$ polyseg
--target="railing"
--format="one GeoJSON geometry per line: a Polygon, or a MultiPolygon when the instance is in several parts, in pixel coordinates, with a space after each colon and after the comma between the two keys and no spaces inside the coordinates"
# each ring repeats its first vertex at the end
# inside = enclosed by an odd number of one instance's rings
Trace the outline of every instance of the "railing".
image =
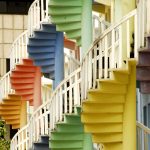
{"type": "Polygon", "coordinates": [[[44,103],[51,98],[52,92],[52,87],[51,87],[47,85],[42,85],[41,89],[42,87],[41,92],[42,90],[41,94],[42,92],[42,103],[44,103]]]}
{"type": "Polygon", "coordinates": [[[7,66],[6,62],[6,58],[0,58],[0,78],[4,76],[6,73],[6,66],[7,66]]]}
{"type": "Polygon", "coordinates": [[[57,121],[62,121],[63,117],[63,113],[70,113],[74,111],[74,106],[77,105],[81,105],[80,90],[81,77],[80,76],[81,68],[79,68],[68,77],[60,83],[60,84],[52,94],[51,98],[38,108],[32,115],[28,124],[15,135],[11,142],[11,150],[18,150],[17,148],[23,149],[28,149],[32,147],[33,142],[38,141],[41,134],[42,135],[48,135],[49,133],[49,129],[53,130],[57,121]]]}
{"type": "Polygon", "coordinates": [[[130,52],[133,51],[135,59],[137,56],[137,14],[135,9],[117,23],[111,26],[103,32],[103,34],[95,41],[93,45],[89,50],[83,60],[82,65],[82,99],[86,99],[87,95],[87,90],[91,88],[96,88],[97,84],[97,79],[101,79],[103,78],[105,79],[110,78],[110,69],[115,68],[121,68],[125,65],[124,61],[126,61],[128,57],[129,59],[130,57],[130,52]],[[132,33],[131,35],[132,30],[131,25],[134,25],[134,31],[133,31],[135,35],[134,42],[134,49],[132,50],[130,45],[131,39],[132,33]]]}
{"type": "Polygon", "coordinates": [[[150,146],[150,142],[149,144],[150,138],[150,129],[142,124],[138,122],[137,123],[137,150],[149,150],[150,146]]]}
{"type": "Polygon", "coordinates": [[[29,137],[28,128],[29,130],[28,125],[25,126],[17,132],[11,141],[11,145],[10,149],[13,150],[26,150],[24,149],[28,150],[29,148],[29,137]]]}
{"type": "Polygon", "coordinates": [[[28,57],[27,50],[28,36],[28,32],[27,30],[25,31],[17,37],[15,41],[13,43],[11,47],[10,54],[10,70],[14,68],[16,64],[20,63],[22,59],[22,58],[26,58],[28,57]]]}
{"type": "Polygon", "coordinates": [[[65,68],[65,77],[67,77],[68,76],[78,68],[80,67],[81,63],[76,59],[74,57],[70,51],[70,54],[68,54],[64,52],[64,57],[65,55],[64,59],[65,57],[65,63],[67,64],[67,68],[65,68]]]}
{"type": "Polygon", "coordinates": [[[10,74],[11,72],[10,71],[7,73],[1,78],[0,83],[0,100],[1,102],[2,98],[8,97],[7,96],[9,92],[9,94],[14,93],[14,90],[11,89],[10,80],[10,74]]]}
{"type": "Polygon", "coordinates": [[[110,23],[104,20],[104,18],[99,17],[93,14],[92,16],[93,22],[93,41],[97,39],[98,37],[98,35],[99,37],[101,33],[102,34],[110,25],[110,23]]]}
{"type": "Polygon", "coordinates": [[[43,22],[48,22],[49,18],[48,13],[48,2],[50,1],[46,0],[35,0],[30,7],[28,13],[28,26],[29,36],[33,36],[33,30],[38,29],[40,29],[40,24],[43,22]]]}
{"type": "Polygon", "coordinates": [[[79,68],[74,72],[59,85],[53,94],[50,105],[50,116],[51,114],[50,121],[50,128],[52,131],[55,127],[55,123],[59,121],[62,121],[63,117],[63,114],[67,113],[71,113],[75,110],[73,109],[75,105],[80,105],[81,103],[81,99],[80,94],[81,88],[80,84],[81,82],[80,71],[81,73],[81,68],[79,68]]]}

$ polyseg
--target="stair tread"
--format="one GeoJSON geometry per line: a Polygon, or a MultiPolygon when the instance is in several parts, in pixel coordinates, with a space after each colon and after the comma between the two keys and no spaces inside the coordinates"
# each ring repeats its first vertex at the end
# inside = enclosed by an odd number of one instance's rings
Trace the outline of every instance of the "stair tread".
{"type": "Polygon", "coordinates": [[[124,69],[114,68],[112,69],[108,69],[108,70],[113,72],[117,72],[129,75],[130,73],[128,69],[124,69]]]}
{"type": "Polygon", "coordinates": [[[150,65],[141,64],[137,64],[136,68],[137,66],[137,68],[144,67],[148,68],[149,70],[150,66],[150,65]]]}
{"type": "MultiPolygon", "coordinates": [[[[109,94],[110,93],[115,95],[116,93],[116,95],[121,92],[115,92],[111,91],[113,92],[101,89],[89,89],[88,92],[90,93],[94,92],[97,93],[105,93],[109,94]]],[[[122,92],[121,94],[125,95],[127,93],[123,91],[122,92]]]]}
{"type": "Polygon", "coordinates": [[[119,84],[124,84],[122,85],[127,84],[127,83],[120,82],[116,80],[110,79],[96,79],[97,82],[105,82],[103,83],[107,82],[106,83],[119,84]]]}
{"type": "Polygon", "coordinates": [[[150,53],[150,49],[148,48],[140,48],[138,52],[141,53],[150,53]]]}

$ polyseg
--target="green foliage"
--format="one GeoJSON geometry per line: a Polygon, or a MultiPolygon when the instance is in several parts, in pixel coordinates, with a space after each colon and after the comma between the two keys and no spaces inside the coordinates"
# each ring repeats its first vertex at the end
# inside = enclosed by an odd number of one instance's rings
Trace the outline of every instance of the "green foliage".
{"type": "Polygon", "coordinates": [[[0,120],[0,150],[9,150],[10,148],[10,141],[8,141],[4,138],[6,134],[6,130],[5,126],[4,121],[0,120]]]}

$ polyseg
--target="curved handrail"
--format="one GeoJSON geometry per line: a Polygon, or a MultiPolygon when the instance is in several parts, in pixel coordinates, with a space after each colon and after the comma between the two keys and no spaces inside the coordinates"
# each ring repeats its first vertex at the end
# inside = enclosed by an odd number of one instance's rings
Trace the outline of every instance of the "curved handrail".
{"type": "Polygon", "coordinates": [[[132,32],[131,33],[132,28],[131,28],[130,24],[134,23],[134,27],[135,33],[134,31],[135,36],[134,43],[134,58],[138,57],[137,56],[137,37],[136,39],[137,33],[137,10],[135,9],[125,16],[117,23],[113,24],[100,35],[93,43],[83,58],[82,65],[82,78],[84,79],[82,82],[82,99],[86,99],[87,97],[87,90],[91,88],[96,88],[97,84],[97,79],[101,79],[103,78],[107,79],[111,77],[110,74],[110,69],[117,68],[122,68],[124,64],[124,60],[125,60],[130,57],[130,53],[132,49],[131,50],[130,44],[132,32]]]}
{"type": "Polygon", "coordinates": [[[28,30],[25,31],[18,36],[12,44],[10,52],[10,70],[14,68],[16,64],[21,62],[22,58],[27,58],[28,56],[27,51],[28,35],[28,30]]]}
{"type": "Polygon", "coordinates": [[[13,138],[12,137],[10,149],[13,150],[28,149],[29,147],[29,138],[28,134],[29,136],[28,132],[27,128],[28,130],[28,124],[22,128],[17,132],[13,138]]]}
{"type": "Polygon", "coordinates": [[[33,36],[33,30],[38,29],[40,29],[41,26],[39,25],[43,22],[47,22],[51,19],[50,18],[48,15],[48,0],[35,0],[31,5],[28,12],[28,28],[29,34],[27,35],[32,36],[33,36]]]}
{"type": "Polygon", "coordinates": [[[92,15],[93,23],[93,41],[99,37],[97,36],[100,36],[110,25],[110,23],[105,20],[104,19],[104,18],[99,17],[94,14],[92,15]]]}
{"type": "Polygon", "coordinates": [[[119,22],[112,24],[111,25],[111,26],[102,33],[92,44],[92,45],[88,50],[83,58],[83,62],[86,57],[86,54],[87,56],[89,52],[94,48],[95,44],[96,44],[107,35],[113,30],[115,29],[120,25],[126,21],[130,18],[136,15],[137,11],[135,8],[133,11],[132,11],[121,19],[119,22]]]}
{"type": "Polygon", "coordinates": [[[2,101],[2,98],[7,97],[8,94],[10,94],[14,93],[14,90],[11,89],[10,81],[10,77],[11,71],[7,72],[0,80],[0,94],[1,92],[0,97],[0,101],[2,101]]]}
{"type": "MultiPolygon", "coordinates": [[[[53,130],[54,128],[54,124],[59,120],[60,122],[63,118],[62,119],[63,113],[71,112],[70,113],[74,111],[73,108],[74,105],[80,105],[81,101],[80,94],[80,86],[81,80],[80,76],[81,68],[78,68],[77,70],[70,74],[70,76],[69,76],[60,83],[52,94],[51,98],[43,104],[36,110],[33,113],[27,125],[19,132],[15,135],[11,142],[11,147],[13,148],[15,144],[16,146],[17,147],[24,148],[28,149],[32,147],[32,143],[39,140],[39,136],[44,134],[47,135],[49,134],[49,129],[53,130]],[[27,139],[24,141],[28,141],[27,144],[24,144],[24,142],[17,139],[21,139],[22,132],[26,132],[26,135],[28,135],[27,139]],[[71,96],[67,97],[67,92],[71,92],[72,94],[68,94],[71,96]],[[71,106],[73,106],[68,108],[68,102],[71,106]],[[64,108],[62,105],[60,105],[59,101],[62,104],[64,104],[64,108]],[[56,109],[60,111],[61,112],[56,111],[56,109]],[[64,97],[61,96],[64,95],[64,97]],[[50,115],[50,113],[51,114],[51,118],[50,115]],[[71,83],[73,84],[68,84],[71,83]],[[49,119],[50,116],[50,120],[49,119]]],[[[23,137],[22,140],[24,140],[23,137]]]]}
{"type": "Polygon", "coordinates": [[[67,54],[64,50],[64,54],[65,58],[64,56],[66,62],[65,63],[67,64],[67,68],[65,68],[65,73],[66,77],[65,75],[66,78],[68,76],[78,68],[82,65],[81,64],[78,60],[73,57],[71,53],[69,54],[67,54]]]}
{"type": "Polygon", "coordinates": [[[141,123],[140,122],[136,122],[137,130],[137,150],[148,150],[149,148],[148,149],[149,145],[149,141],[150,133],[150,129],[141,123]]]}
{"type": "Polygon", "coordinates": [[[143,130],[145,133],[150,134],[150,128],[149,128],[145,126],[141,123],[140,122],[136,122],[137,127],[143,130]]]}

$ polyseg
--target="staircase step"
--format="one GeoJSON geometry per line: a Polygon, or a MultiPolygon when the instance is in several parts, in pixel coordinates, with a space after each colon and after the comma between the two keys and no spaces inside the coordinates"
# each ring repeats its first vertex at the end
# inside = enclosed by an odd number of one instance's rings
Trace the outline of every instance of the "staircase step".
{"type": "Polygon", "coordinates": [[[34,88],[34,84],[33,83],[31,84],[14,84],[13,83],[12,88],[16,90],[27,89],[33,89],[34,88]]]}
{"type": "Polygon", "coordinates": [[[35,72],[35,68],[37,67],[33,66],[21,65],[16,65],[16,69],[14,70],[18,70],[24,72],[35,72]]]}
{"type": "Polygon", "coordinates": [[[6,120],[6,124],[20,124],[20,120],[18,119],[14,119],[10,120],[6,120]]]}
{"type": "Polygon", "coordinates": [[[83,107],[82,107],[84,111],[84,112],[89,113],[95,113],[93,114],[98,113],[109,113],[107,114],[112,113],[123,113],[123,111],[124,105],[122,104],[112,104],[114,103],[107,105],[109,104],[103,104],[99,103],[101,104],[97,103],[88,103],[84,102],[83,105],[83,107]]]}
{"type": "Polygon", "coordinates": [[[99,93],[112,94],[124,94],[125,96],[127,89],[125,88],[121,91],[122,90],[118,91],[116,90],[118,89],[114,89],[110,90],[109,88],[107,89],[108,88],[105,88],[101,89],[91,89],[87,91],[90,93],[99,93]]]}
{"type": "Polygon", "coordinates": [[[51,140],[51,149],[58,148],[62,147],[61,148],[69,149],[69,150],[73,148],[82,148],[83,146],[83,142],[79,140],[75,141],[77,140],[70,141],[69,142],[67,141],[66,141],[62,140],[64,141],[60,140],[61,141],[57,140],[51,140]]]}
{"type": "Polygon", "coordinates": [[[87,123],[85,127],[84,128],[85,132],[89,132],[93,134],[94,133],[104,133],[102,134],[107,133],[109,133],[111,136],[111,133],[116,133],[121,132],[119,133],[123,132],[123,124],[121,123],[98,123],[100,124],[87,123]]]}
{"type": "MultiPolygon", "coordinates": [[[[127,91],[127,85],[125,84],[120,84],[105,82],[100,82],[99,85],[99,89],[101,92],[106,91],[108,92],[106,93],[120,93],[125,94],[127,91]]],[[[97,91],[98,93],[98,90],[97,91]]]]}
{"type": "Polygon", "coordinates": [[[82,6],[82,1],[80,0],[62,0],[64,1],[51,0],[49,3],[49,7],[57,7],[55,6],[59,7],[57,6],[61,7],[65,7],[63,6],[67,7],[78,6],[82,6]]]}
{"type": "Polygon", "coordinates": [[[41,138],[40,142],[43,143],[49,143],[49,136],[47,135],[42,135],[40,136],[41,138]]]}
{"type": "Polygon", "coordinates": [[[113,79],[116,81],[126,84],[128,84],[129,78],[129,72],[127,71],[121,70],[123,71],[119,70],[113,70],[112,72],[113,76],[113,79]]]}
{"type": "Polygon", "coordinates": [[[57,35],[55,33],[51,33],[38,31],[34,31],[34,36],[32,38],[40,39],[44,39],[55,40],[57,35]]]}
{"type": "Polygon", "coordinates": [[[41,60],[50,59],[55,57],[55,53],[40,53],[42,54],[38,53],[33,53],[35,54],[29,54],[29,57],[34,59],[37,60],[41,60]]]}
{"type": "Polygon", "coordinates": [[[77,30],[81,29],[81,22],[79,21],[80,22],[75,22],[71,23],[73,22],[69,23],[59,24],[57,26],[57,30],[60,31],[64,31],[65,32],[70,31],[77,30]]]}
{"type": "Polygon", "coordinates": [[[34,92],[34,90],[32,89],[19,89],[21,90],[16,90],[16,93],[20,95],[27,95],[35,93],[34,92]]]}
{"type": "Polygon", "coordinates": [[[64,123],[58,123],[56,124],[57,128],[57,131],[60,132],[66,132],[64,133],[69,132],[73,133],[76,132],[83,132],[83,126],[80,124],[75,124],[71,123],[73,124],[66,123],[68,124],[64,123]]]}
{"type": "Polygon", "coordinates": [[[2,104],[1,102],[2,105],[11,106],[20,106],[21,100],[17,100],[9,99],[3,99],[2,104]]]}
{"type": "Polygon", "coordinates": [[[67,123],[80,123],[81,125],[81,117],[78,115],[68,115],[70,114],[64,116],[64,122],[67,123]]]}
{"type": "Polygon", "coordinates": [[[20,128],[20,124],[12,124],[12,129],[19,129],[20,128]]]}
{"type": "Polygon", "coordinates": [[[82,21],[80,20],[82,19],[81,15],[65,15],[65,17],[60,16],[56,16],[52,18],[51,17],[52,22],[54,22],[56,24],[62,24],[67,23],[65,24],[69,23],[73,22],[71,23],[76,22],[82,21]]]}
{"type": "Polygon", "coordinates": [[[54,65],[55,63],[55,59],[53,58],[49,59],[39,60],[35,60],[35,64],[38,66],[45,66],[54,65]]]}
{"type": "Polygon", "coordinates": [[[140,92],[144,94],[149,94],[150,92],[150,81],[140,81],[140,92]]]}
{"type": "Polygon", "coordinates": [[[20,110],[9,110],[11,111],[4,110],[0,110],[0,115],[5,115],[5,114],[9,115],[7,114],[14,115],[16,114],[16,115],[20,114],[20,110]]]}
{"type": "Polygon", "coordinates": [[[21,100],[21,96],[16,94],[8,94],[8,98],[15,100],[21,100]]]}
{"type": "Polygon", "coordinates": [[[11,78],[11,83],[14,84],[25,84],[29,83],[30,84],[34,83],[34,78],[33,77],[31,78],[11,78]]]}
{"type": "Polygon", "coordinates": [[[82,37],[76,39],[76,41],[77,45],[80,46],[81,46],[81,38],[82,37]]]}
{"type": "Polygon", "coordinates": [[[137,65],[136,76],[137,80],[142,81],[150,81],[150,66],[145,66],[137,65]]]}
{"type": "Polygon", "coordinates": [[[40,143],[36,142],[38,143],[34,143],[34,150],[51,150],[49,148],[49,144],[47,143],[40,143]]]}
{"type": "Polygon", "coordinates": [[[42,53],[54,53],[55,51],[55,44],[51,46],[37,46],[39,47],[35,46],[28,46],[28,53],[35,54],[36,54],[36,53],[40,55],[42,53]]]}
{"type": "Polygon", "coordinates": [[[123,138],[123,137],[122,133],[111,133],[113,134],[107,133],[108,134],[104,133],[105,134],[95,133],[97,134],[93,134],[93,139],[92,137],[93,141],[93,142],[97,143],[101,143],[105,144],[106,143],[111,143],[109,144],[114,143],[118,143],[122,142],[123,138]]]}
{"type": "Polygon", "coordinates": [[[75,114],[80,115],[81,113],[81,109],[83,109],[79,106],[75,106],[75,114]]]}
{"type": "Polygon", "coordinates": [[[18,119],[19,120],[20,119],[20,115],[4,115],[6,116],[1,116],[2,119],[7,120],[18,119]]]}
{"type": "Polygon", "coordinates": [[[14,78],[30,78],[35,76],[35,73],[22,72],[15,70],[13,70],[11,74],[11,77],[14,78]]]}
{"type": "Polygon", "coordinates": [[[61,133],[63,132],[59,132],[55,131],[57,132],[51,132],[51,140],[60,140],[65,141],[65,140],[69,141],[72,140],[70,141],[77,140],[83,140],[83,135],[84,137],[83,133],[79,133],[81,132],[77,133],[79,132],[71,133],[66,132],[65,134],[65,132],[61,133]]]}
{"type": "Polygon", "coordinates": [[[22,95],[22,99],[25,100],[31,101],[30,100],[32,101],[33,99],[33,94],[30,94],[26,95],[22,95]]]}
{"type": "Polygon", "coordinates": [[[123,94],[118,94],[108,93],[110,94],[100,93],[91,92],[89,93],[88,94],[88,100],[90,101],[85,100],[85,102],[90,103],[103,103],[107,104],[116,103],[125,103],[125,95],[123,94]]]}
{"type": "Polygon", "coordinates": [[[41,30],[49,33],[56,33],[56,26],[52,24],[48,23],[42,23],[42,27],[41,30]]]}
{"type": "Polygon", "coordinates": [[[65,7],[65,6],[60,9],[60,7],[53,7],[49,8],[49,13],[51,16],[55,16],[53,15],[57,16],[58,15],[59,16],[70,15],[74,14],[72,15],[77,14],[81,14],[82,12],[82,7],[81,6],[77,7],[72,6],[68,7],[68,6],[65,7]]]}
{"type": "Polygon", "coordinates": [[[43,66],[42,68],[42,72],[48,72],[46,73],[53,72],[55,70],[55,66],[54,65],[51,65],[47,66],[43,66]]]}
{"type": "Polygon", "coordinates": [[[24,65],[28,65],[29,67],[29,65],[33,66],[33,61],[30,59],[24,59],[26,58],[22,59],[24,65]]]}
{"type": "Polygon", "coordinates": [[[87,123],[92,124],[107,123],[122,123],[123,121],[123,114],[109,113],[110,114],[105,113],[101,114],[102,113],[98,113],[96,114],[95,112],[94,116],[92,113],[88,113],[84,112],[82,115],[82,123],[83,121],[85,125],[85,123],[89,124],[87,123]]]}
{"type": "Polygon", "coordinates": [[[81,37],[81,29],[79,29],[72,31],[68,31],[67,33],[67,37],[71,39],[75,39],[81,37]]]}
{"type": "Polygon", "coordinates": [[[147,49],[145,48],[139,51],[139,64],[142,65],[150,66],[150,49],[147,49]]]}
{"type": "Polygon", "coordinates": [[[46,39],[42,40],[40,39],[32,38],[30,39],[29,40],[28,47],[33,46],[34,46],[38,47],[39,45],[39,47],[41,46],[45,47],[43,46],[52,46],[56,44],[56,40],[55,39],[53,40],[46,39]]]}
{"type": "Polygon", "coordinates": [[[0,105],[0,111],[7,110],[9,111],[14,110],[20,110],[20,106],[7,107],[9,106],[7,105],[0,105]]]}

